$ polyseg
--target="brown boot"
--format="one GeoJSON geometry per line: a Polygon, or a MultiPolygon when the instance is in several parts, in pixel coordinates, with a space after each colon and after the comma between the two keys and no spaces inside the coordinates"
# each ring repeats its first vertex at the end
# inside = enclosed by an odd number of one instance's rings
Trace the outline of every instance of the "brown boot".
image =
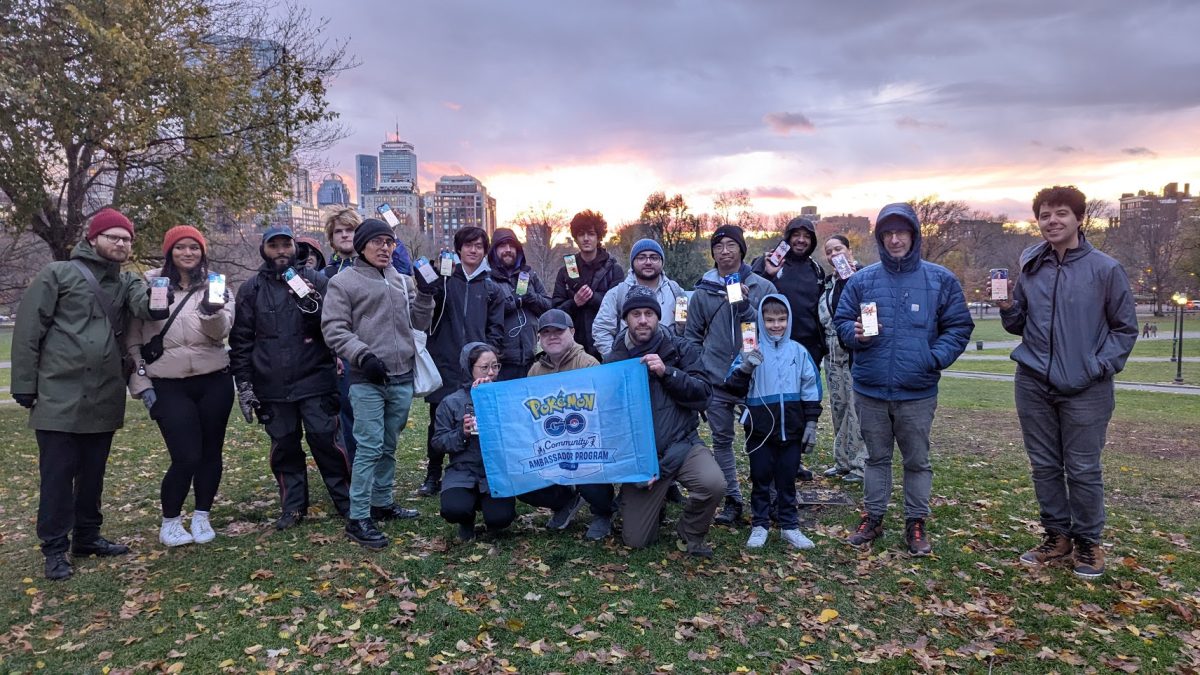
{"type": "Polygon", "coordinates": [[[1073,552],[1073,545],[1071,540],[1068,536],[1046,529],[1042,543],[1021,555],[1019,559],[1021,563],[1029,565],[1043,565],[1067,558],[1073,552]]]}
{"type": "Polygon", "coordinates": [[[846,540],[849,545],[858,546],[869,544],[882,535],[883,531],[882,522],[882,517],[876,517],[863,513],[860,521],[855,530],[846,540]]]}
{"type": "Polygon", "coordinates": [[[1103,574],[1105,567],[1104,552],[1099,542],[1093,542],[1080,538],[1075,541],[1074,548],[1074,573],[1078,576],[1085,579],[1096,579],[1103,574]]]}

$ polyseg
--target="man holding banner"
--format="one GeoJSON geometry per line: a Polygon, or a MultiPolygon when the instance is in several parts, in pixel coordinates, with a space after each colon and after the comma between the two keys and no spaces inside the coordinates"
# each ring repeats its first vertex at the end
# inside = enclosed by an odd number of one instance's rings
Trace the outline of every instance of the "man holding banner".
{"type": "Polygon", "coordinates": [[[639,549],[656,540],[660,514],[673,480],[689,491],[677,528],[679,548],[694,556],[710,558],[714,553],[705,540],[725,490],[725,478],[710,449],[703,444],[698,434],[699,411],[707,409],[713,388],[705,379],[699,351],[661,326],[661,307],[654,293],[641,285],[630,288],[623,302],[621,312],[627,327],[618,337],[606,358],[606,363],[638,359],[651,375],[649,385],[659,471],[658,479],[623,486],[620,498],[623,524],[622,533],[625,544],[639,549]]]}

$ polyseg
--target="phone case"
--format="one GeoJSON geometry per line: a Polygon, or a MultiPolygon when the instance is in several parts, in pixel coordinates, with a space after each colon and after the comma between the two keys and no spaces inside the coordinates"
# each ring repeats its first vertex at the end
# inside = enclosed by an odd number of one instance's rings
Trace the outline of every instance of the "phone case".
{"type": "Polygon", "coordinates": [[[516,295],[522,296],[526,294],[528,290],[530,276],[528,272],[523,271],[518,274],[518,280],[516,286],[516,295]]]}
{"type": "Polygon", "coordinates": [[[790,244],[785,240],[780,242],[772,252],[768,255],[768,259],[773,266],[777,267],[781,266],[787,253],[790,249],[790,244]]]}
{"type": "Polygon", "coordinates": [[[569,278],[574,279],[580,278],[579,270],[575,255],[572,254],[564,256],[564,260],[569,278]]]}
{"type": "Polygon", "coordinates": [[[840,279],[846,279],[853,275],[854,270],[844,253],[838,253],[831,258],[832,264],[834,265],[835,271],[840,279]]]}
{"type": "Polygon", "coordinates": [[[744,322],[741,324],[742,336],[742,352],[750,352],[756,349],[758,345],[757,340],[757,336],[756,325],[751,322],[744,322]]]}
{"type": "Polygon", "coordinates": [[[1008,284],[1009,274],[1007,269],[1003,268],[991,269],[989,273],[991,292],[991,300],[1008,300],[1008,284]]]}
{"type": "Polygon", "coordinates": [[[688,313],[688,297],[679,297],[676,299],[674,317],[676,322],[682,323],[687,321],[688,313]]]}
{"type": "Polygon", "coordinates": [[[310,293],[310,289],[303,278],[292,268],[288,268],[284,275],[285,281],[298,298],[304,298],[310,293]]]}
{"type": "Polygon", "coordinates": [[[151,282],[150,301],[150,309],[157,310],[163,310],[168,308],[169,286],[170,280],[166,277],[157,277],[151,282]]]}
{"type": "Polygon", "coordinates": [[[877,336],[879,332],[877,305],[874,301],[860,304],[861,320],[863,327],[863,335],[869,337],[877,336]]]}
{"type": "Polygon", "coordinates": [[[210,273],[208,277],[207,301],[209,305],[223,305],[225,302],[225,292],[226,286],[224,274],[210,273]]]}

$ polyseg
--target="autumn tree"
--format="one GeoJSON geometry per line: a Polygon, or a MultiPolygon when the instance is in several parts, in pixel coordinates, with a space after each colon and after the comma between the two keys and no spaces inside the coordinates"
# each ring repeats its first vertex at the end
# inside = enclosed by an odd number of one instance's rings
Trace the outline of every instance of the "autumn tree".
{"type": "Polygon", "coordinates": [[[701,228],[699,218],[691,213],[682,195],[678,194],[668,198],[662,191],[649,195],[639,216],[649,236],[661,244],[665,252],[664,273],[686,287],[696,282],[707,267],[699,246],[701,228]]]}
{"type": "Polygon", "coordinates": [[[512,220],[512,225],[525,231],[523,248],[526,262],[530,267],[544,281],[553,284],[560,262],[553,254],[553,236],[567,228],[566,212],[556,208],[549,201],[539,205],[532,206],[521,212],[512,220]]]}
{"type": "Polygon", "coordinates": [[[13,202],[13,217],[7,221],[10,233],[28,231],[46,242],[55,258],[64,260],[81,236],[87,218],[108,203],[128,213],[140,228],[135,253],[150,253],[166,227],[182,222],[204,225],[216,207],[236,213],[267,212],[296,162],[330,147],[343,133],[325,99],[329,78],[350,66],[343,46],[327,44],[307,12],[294,7],[279,8],[262,0],[235,3],[218,0],[9,0],[0,22],[0,188],[13,202]]]}

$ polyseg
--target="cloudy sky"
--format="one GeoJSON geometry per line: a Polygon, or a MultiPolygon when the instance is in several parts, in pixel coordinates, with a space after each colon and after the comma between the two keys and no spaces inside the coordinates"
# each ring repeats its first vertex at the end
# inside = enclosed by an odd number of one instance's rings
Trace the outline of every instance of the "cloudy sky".
{"type": "Polygon", "coordinates": [[[353,183],[353,155],[374,152],[394,128],[416,146],[425,190],[442,174],[464,172],[480,177],[497,200],[501,222],[544,201],[568,212],[595,207],[617,222],[636,218],[647,195],[656,189],[683,193],[694,211],[710,211],[717,191],[751,189],[755,209],[770,214],[814,203],[822,214],[851,213],[874,216],[882,204],[934,193],[1023,220],[1039,186],[1073,182],[1090,195],[1115,200],[1123,192],[1200,179],[1200,3],[1150,0],[889,2],[841,2],[465,1],[307,0],[313,15],[329,19],[328,38],[345,40],[362,65],[335,80],[329,97],[351,134],[330,153],[329,162],[353,183]]]}

